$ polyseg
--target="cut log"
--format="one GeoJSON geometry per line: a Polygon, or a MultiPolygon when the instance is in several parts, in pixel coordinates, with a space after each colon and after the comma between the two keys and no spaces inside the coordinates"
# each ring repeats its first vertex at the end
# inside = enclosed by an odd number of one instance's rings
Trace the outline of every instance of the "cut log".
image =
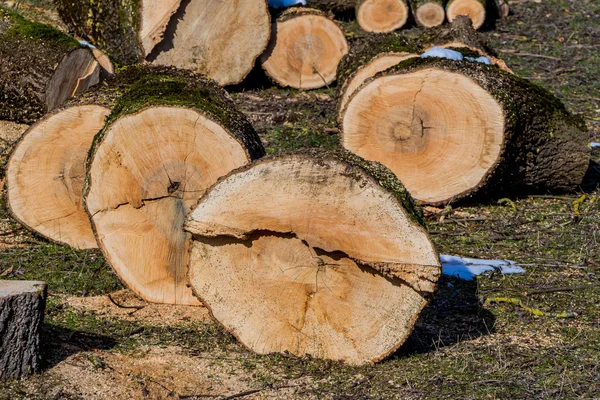
{"type": "Polygon", "coordinates": [[[406,24],[409,14],[409,7],[405,0],[359,0],[356,9],[356,14],[357,20],[362,29],[368,32],[382,33],[389,32],[399,29],[406,24]]]}
{"type": "Polygon", "coordinates": [[[466,61],[459,62],[436,58],[415,58],[403,62],[368,80],[352,96],[343,115],[341,145],[367,159],[381,162],[395,172],[413,196],[422,203],[441,205],[472,195],[495,197],[515,193],[572,190],[580,184],[589,163],[589,152],[585,125],[581,119],[570,114],[559,100],[549,92],[534,84],[491,66],[466,61]]]}
{"type": "Polygon", "coordinates": [[[368,79],[408,58],[419,56],[422,51],[421,47],[417,42],[394,33],[369,36],[354,46],[348,54],[340,62],[337,73],[339,83],[337,107],[339,122],[342,118],[342,113],[350,96],[368,79]]]}
{"type": "Polygon", "coordinates": [[[445,8],[444,10],[445,0],[411,0],[411,7],[414,19],[418,25],[429,28],[441,25],[445,19],[445,8]]]}
{"type": "Polygon", "coordinates": [[[0,380],[11,379],[19,379],[40,371],[41,362],[40,355],[40,332],[43,322],[47,288],[45,282],[23,281],[10,281],[2,280],[0,284],[0,380]]]}
{"type": "Polygon", "coordinates": [[[260,139],[242,113],[237,110],[226,92],[210,79],[181,70],[172,70],[159,74],[146,76],[134,84],[117,103],[104,129],[96,136],[88,161],[88,170],[84,203],[91,220],[98,244],[108,262],[126,285],[149,302],[177,304],[199,304],[188,289],[186,276],[191,236],[182,229],[185,217],[205,189],[226,173],[265,154],[260,139]]]}
{"type": "Polygon", "coordinates": [[[47,112],[53,110],[75,94],[84,92],[89,86],[98,82],[98,75],[92,76],[97,70],[97,64],[90,50],[73,39],[54,28],[44,24],[29,21],[7,8],[0,5],[0,119],[31,124],[47,112]]]}
{"type": "Polygon", "coordinates": [[[401,184],[390,171],[379,164],[367,162],[347,152],[323,152],[314,150],[265,159],[231,173],[206,192],[186,222],[185,229],[194,235],[189,274],[191,287],[220,323],[250,349],[262,354],[286,351],[299,356],[307,355],[345,361],[351,364],[364,364],[381,360],[393,352],[405,341],[428,297],[433,291],[440,272],[437,254],[422,224],[419,210],[401,184]],[[265,197],[269,199],[268,207],[263,206],[265,197]]]}
{"type": "Polygon", "coordinates": [[[487,0],[449,0],[446,6],[446,13],[448,21],[451,22],[459,15],[467,16],[471,19],[474,29],[479,29],[484,24],[486,17],[487,0]]]}
{"type": "Polygon", "coordinates": [[[267,75],[280,85],[285,87],[289,86],[298,89],[313,89],[327,86],[336,79],[336,70],[341,59],[348,51],[348,45],[343,32],[337,24],[316,10],[304,8],[292,8],[283,13],[273,26],[273,34],[267,50],[261,57],[262,65],[267,75]]]}
{"type": "Polygon", "coordinates": [[[179,7],[181,0],[125,0],[121,1],[103,0],[96,1],[80,0],[53,0],[61,18],[76,35],[85,38],[96,46],[107,51],[118,63],[127,65],[142,61],[153,49],[156,44],[161,41],[170,19],[179,7]]]}
{"type": "Polygon", "coordinates": [[[165,38],[147,59],[157,65],[172,65],[208,75],[222,85],[230,85],[240,83],[254,67],[256,59],[265,51],[271,34],[271,20],[266,0],[204,0],[184,1],[165,38]]]}
{"type": "Polygon", "coordinates": [[[13,217],[26,227],[50,240],[80,249],[98,248],[93,234],[89,219],[83,207],[82,194],[85,177],[85,163],[94,137],[103,127],[107,116],[121,94],[133,83],[146,74],[160,72],[159,68],[129,67],[81,97],[71,100],[57,110],[45,116],[27,130],[13,152],[7,166],[7,205],[13,217]]]}

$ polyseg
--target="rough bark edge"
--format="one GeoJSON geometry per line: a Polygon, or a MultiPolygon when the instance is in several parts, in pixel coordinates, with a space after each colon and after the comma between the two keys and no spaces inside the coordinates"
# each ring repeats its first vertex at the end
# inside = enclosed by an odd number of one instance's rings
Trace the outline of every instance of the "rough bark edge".
{"type": "MultiPolygon", "coordinates": [[[[192,209],[196,208],[205,198],[209,196],[213,189],[231,176],[247,171],[256,165],[289,158],[302,157],[322,162],[331,160],[346,164],[359,169],[365,178],[370,179],[394,196],[404,213],[424,234],[437,258],[439,258],[437,250],[429,236],[421,208],[414,200],[393,172],[380,163],[366,160],[342,148],[329,150],[311,148],[289,152],[274,156],[263,157],[259,160],[236,169],[224,176],[219,178],[216,183],[207,189],[192,209]]],[[[363,364],[373,365],[387,358],[398,350],[409,338],[422,311],[427,305],[438,285],[435,281],[431,293],[419,292],[410,285],[405,284],[422,298],[421,305],[407,326],[407,335],[388,351],[363,364]]],[[[193,295],[207,308],[213,320],[217,322],[224,330],[232,335],[246,349],[254,353],[255,351],[242,341],[234,331],[226,327],[220,320],[216,318],[210,305],[194,287],[191,283],[187,284],[193,295]]],[[[401,278],[387,274],[375,266],[367,264],[363,261],[348,257],[358,264],[370,266],[385,279],[394,279],[404,282],[401,278]]],[[[190,257],[193,250],[193,242],[189,249],[190,257]]],[[[188,282],[190,270],[189,266],[186,274],[188,282]]],[[[345,363],[342,359],[335,362],[345,363]]],[[[295,356],[301,358],[309,356],[305,356],[295,356]]],[[[438,267],[441,275],[441,266],[438,267]]],[[[192,243],[194,234],[190,232],[192,236],[192,243]]]]}
{"type": "Polygon", "coordinates": [[[473,28],[470,17],[459,15],[448,25],[443,25],[426,30],[419,40],[423,48],[431,47],[437,45],[442,45],[454,42],[460,42],[471,48],[476,48],[481,50],[487,55],[498,57],[498,54],[489,42],[486,36],[473,28]]]}
{"type": "Polygon", "coordinates": [[[310,6],[322,11],[327,12],[337,13],[346,12],[351,10],[355,10],[357,0],[309,0],[308,2],[310,6]]]}
{"type": "MultiPolygon", "coordinates": [[[[522,108],[524,104],[531,104],[526,100],[537,99],[533,103],[536,107],[534,114],[542,114],[546,117],[552,117],[552,121],[547,121],[545,132],[549,132],[550,139],[554,139],[553,125],[564,122],[571,128],[580,130],[582,137],[582,153],[591,154],[587,142],[587,128],[582,117],[570,113],[562,102],[548,90],[534,83],[502,70],[498,66],[466,61],[459,62],[438,58],[424,58],[417,57],[405,60],[365,81],[350,97],[343,111],[344,115],[351,101],[361,90],[375,80],[390,75],[402,75],[430,68],[462,74],[486,91],[499,103],[504,113],[504,138],[498,158],[477,185],[445,201],[421,203],[436,206],[440,206],[470,198],[484,199],[488,196],[496,197],[504,192],[513,193],[522,190],[530,192],[538,192],[548,188],[541,184],[529,184],[525,170],[518,177],[511,173],[510,167],[498,169],[500,164],[519,165],[520,156],[532,150],[538,142],[533,143],[524,129],[530,125],[529,114],[524,112],[522,108]],[[520,142],[513,139],[516,134],[526,139],[520,142]],[[527,145],[530,149],[519,151],[522,144],[527,145]],[[523,98],[522,102],[516,102],[514,98],[523,98]],[[521,96],[515,96],[515,88],[521,96]],[[508,155],[508,161],[504,161],[508,155]]],[[[339,137],[344,138],[343,125],[339,137]]],[[[573,185],[572,190],[579,185],[573,185]]]]}

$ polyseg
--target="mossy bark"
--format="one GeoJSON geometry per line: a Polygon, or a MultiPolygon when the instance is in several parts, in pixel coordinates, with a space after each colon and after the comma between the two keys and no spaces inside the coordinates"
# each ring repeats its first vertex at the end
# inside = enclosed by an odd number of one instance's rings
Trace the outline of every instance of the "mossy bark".
{"type": "Polygon", "coordinates": [[[49,111],[47,97],[48,86],[58,66],[66,55],[74,51],[89,51],[72,38],[49,25],[29,21],[18,14],[7,8],[0,6],[0,119],[30,124],[49,111]]]}
{"type": "Polygon", "coordinates": [[[469,78],[486,91],[497,101],[504,111],[504,138],[503,150],[496,164],[477,186],[460,197],[474,196],[478,198],[498,197],[516,193],[531,193],[551,191],[570,191],[580,185],[588,167],[590,158],[589,140],[585,123],[581,117],[571,114],[560,100],[549,91],[531,82],[501,70],[497,67],[471,62],[458,62],[435,58],[413,58],[402,62],[368,81],[387,75],[406,74],[426,69],[436,69],[461,74],[469,78]]]}
{"type": "Polygon", "coordinates": [[[314,0],[309,2],[309,6],[316,8],[323,11],[330,11],[334,13],[338,13],[345,12],[350,10],[354,10],[357,4],[357,0],[314,0]]]}
{"type": "Polygon", "coordinates": [[[325,13],[318,9],[305,7],[294,7],[287,9],[280,14],[277,18],[277,23],[281,23],[300,16],[309,15],[325,16],[325,13]]]}
{"type": "Polygon", "coordinates": [[[46,298],[46,284],[42,282],[10,281],[0,282],[0,379],[19,379],[40,371],[41,366],[40,351],[40,332],[43,321],[46,298]]]}
{"type": "Polygon", "coordinates": [[[497,57],[498,54],[490,44],[484,35],[473,28],[470,18],[463,16],[457,16],[449,25],[432,28],[427,30],[419,39],[424,48],[434,46],[442,46],[451,43],[461,43],[471,48],[475,48],[480,50],[484,53],[491,56],[497,57]]]}
{"type": "Polygon", "coordinates": [[[140,27],[140,16],[141,10],[139,0],[124,0],[120,1],[106,0],[91,1],[87,0],[54,0],[58,13],[69,29],[77,35],[86,39],[101,49],[105,49],[112,58],[119,64],[132,64],[143,60],[144,55],[138,40],[138,34],[140,27]]]}

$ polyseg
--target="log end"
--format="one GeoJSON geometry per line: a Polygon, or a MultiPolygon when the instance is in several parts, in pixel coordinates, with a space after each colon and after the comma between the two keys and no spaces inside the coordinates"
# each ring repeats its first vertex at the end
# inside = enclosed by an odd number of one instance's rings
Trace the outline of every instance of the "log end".
{"type": "Polygon", "coordinates": [[[359,5],[356,12],[357,20],[362,29],[368,32],[381,33],[390,32],[399,29],[406,24],[409,14],[409,9],[405,0],[362,0],[359,5]]]}

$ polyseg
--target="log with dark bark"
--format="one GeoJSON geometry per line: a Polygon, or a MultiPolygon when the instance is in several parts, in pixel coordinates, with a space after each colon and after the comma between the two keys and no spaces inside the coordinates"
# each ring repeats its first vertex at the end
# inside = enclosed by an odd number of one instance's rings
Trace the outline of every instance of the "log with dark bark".
{"type": "Polygon", "coordinates": [[[356,17],[358,22],[362,29],[368,32],[382,33],[389,32],[399,29],[405,25],[408,19],[409,13],[409,7],[406,0],[359,0],[356,6],[356,17]]]}
{"type": "Polygon", "coordinates": [[[187,220],[185,229],[194,235],[189,272],[191,286],[218,321],[247,347],[259,353],[286,352],[345,361],[351,364],[364,364],[378,361],[392,353],[406,340],[421,310],[434,290],[440,271],[437,254],[422,224],[420,212],[396,176],[380,164],[368,162],[345,151],[327,152],[312,150],[262,160],[232,172],[207,191],[187,220]],[[269,198],[269,207],[264,206],[264,198],[269,198]]]}
{"type": "Polygon", "coordinates": [[[449,0],[446,6],[446,13],[448,21],[451,22],[458,16],[462,15],[470,18],[475,29],[479,29],[484,23],[486,19],[487,0],[449,0]]]}
{"type": "Polygon", "coordinates": [[[310,7],[318,9],[325,12],[331,12],[336,14],[349,12],[355,10],[357,2],[356,0],[313,0],[308,2],[310,7]]]}
{"type": "Polygon", "coordinates": [[[277,20],[273,27],[273,34],[267,50],[261,57],[262,65],[267,75],[280,85],[292,87],[298,89],[313,89],[327,86],[336,79],[336,70],[341,59],[348,51],[348,46],[344,33],[336,23],[317,10],[305,8],[291,8],[282,14],[277,20]]]}
{"type": "Polygon", "coordinates": [[[133,84],[115,106],[104,128],[96,137],[89,155],[84,200],[98,243],[107,261],[126,285],[149,302],[180,304],[199,304],[187,286],[186,274],[191,236],[182,229],[185,216],[206,188],[213,184],[218,178],[265,153],[259,138],[243,114],[236,109],[228,94],[212,80],[183,70],[171,70],[158,74],[149,74],[133,84]]]}
{"type": "Polygon", "coordinates": [[[32,123],[47,112],[55,109],[72,96],[84,92],[89,87],[99,82],[99,67],[91,51],[67,35],[48,25],[29,21],[10,9],[0,6],[0,119],[26,123],[32,123]]]}
{"type": "Polygon", "coordinates": [[[547,90],[495,67],[466,61],[460,62],[436,58],[414,58],[403,62],[369,79],[352,95],[343,114],[341,144],[346,148],[367,159],[379,161],[394,171],[416,199],[423,203],[442,205],[472,195],[495,197],[516,193],[572,190],[580,184],[589,163],[588,138],[584,122],[567,111],[562,103],[547,90]]]}
{"type": "Polygon", "coordinates": [[[104,49],[121,64],[131,64],[146,60],[155,64],[183,68],[208,75],[222,85],[240,83],[252,69],[258,56],[265,50],[270,36],[270,18],[266,0],[248,0],[241,2],[233,0],[126,0],[117,2],[110,0],[91,1],[85,0],[55,0],[60,14],[69,27],[79,35],[88,39],[94,44],[104,49]]]}
{"type": "Polygon", "coordinates": [[[338,90],[337,101],[338,119],[341,121],[343,111],[350,96],[369,78],[408,58],[419,56],[422,52],[422,46],[416,41],[395,33],[368,36],[353,46],[350,51],[341,61],[337,71],[338,81],[338,90]]]}
{"type": "Polygon", "coordinates": [[[40,371],[41,364],[40,353],[40,332],[43,321],[46,298],[46,286],[45,282],[21,281],[10,281],[2,280],[0,284],[0,380],[7,379],[19,379],[40,371]]]}
{"type": "Polygon", "coordinates": [[[46,115],[27,130],[15,148],[8,163],[6,172],[7,184],[7,204],[12,216],[25,226],[50,240],[80,249],[97,247],[88,216],[83,209],[82,194],[85,177],[85,162],[94,137],[103,127],[107,116],[119,97],[132,84],[145,75],[160,73],[163,68],[137,67],[132,66],[125,69],[85,94],[69,101],[58,109],[46,115]]]}
{"type": "Polygon", "coordinates": [[[424,27],[429,28],[441,25],[444,21],[446,16],[445,9],[445,0],[411,0],[411,9],[416,23],[424,27]]]}

